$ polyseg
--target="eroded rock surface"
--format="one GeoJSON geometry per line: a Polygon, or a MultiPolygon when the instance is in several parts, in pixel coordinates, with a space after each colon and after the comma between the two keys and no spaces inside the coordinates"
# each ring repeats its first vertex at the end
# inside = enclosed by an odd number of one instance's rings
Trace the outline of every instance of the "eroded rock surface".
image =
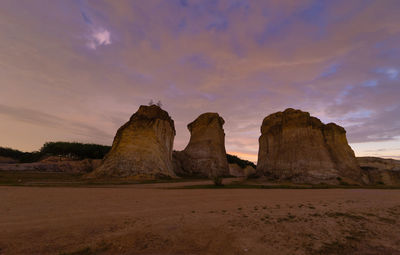
{"type": "Polygon", "coordinates": [[[183,151],[174,152],[174,161],[175,171],[178,175],[187,176],[200,176],[204,177],[221,176],[225,176],[229,175],[229,170],[225,147],[225,134],[223,128],[224,120],[216,113],[204,113],[191,123],[187,125],[191,135],[189,143],[183,151]]]}
{"type": "Polygon", "coordinates": [[[245,177],[244,169],[239,166],[239,165],[235,163],[231,163],[230,165],[229,163],[229,171],[230,175],[237,177],[245,177]]]}
{"type": "Polygon", "coordinates": [[[13,163],[17,163],[18,161],[18,160],[8,157],[6,157],[0,156],[0,164],[5,163],[3,164],[13,163]]]}
{"type": "Polygon", "coordinates": [[[0,171],[27,171],[50,172],[55,172],[76,173],[87,173],[92,171],[96,168],[101,164],[101,159],[92,159],[74,160],[68,159],[70,160],[57,160],[45,160],[37,162],[29,163],[18,163],[0,164],[0,171]]]}
{"type": "Polygon", "coordinates": [[[258,174],[295,182],[303,182],[318,183],[322,182],[331,183],[336,183],[340,180],[352,183],[361,183],[361,170],[356,159],[353,151],[347,142],[345,129],[333,123],[323,124],[318,118],[312,117],[309,113],[289,108],[282,112],[277,112],[266,117],[263,121],[261,129],[261,135],[259,139],[259,149],[257,171],[258,174]]]}
{"type": "Polygon", "coordinates": [[[172,151],[175,134],[174,122],[166,111],[155,105],[147,106],[142,105],[136,113],[132,115],[129,121],[118,130],[113,142],[111,150],[105,157],[101,166],[92,173],[91,176],[100,177],[131,177],[139,179],[150,179],[166,177],[175,177],[172,164],[172,151]]]}
{"type": "Polygon", "coordinates": [[[370,184],[375,184],[396,185],[400,185],[400,160],[388,159],[381,158],[377,157],[358,157],[357,159],[363,172],[367,179],[370,184]]]}

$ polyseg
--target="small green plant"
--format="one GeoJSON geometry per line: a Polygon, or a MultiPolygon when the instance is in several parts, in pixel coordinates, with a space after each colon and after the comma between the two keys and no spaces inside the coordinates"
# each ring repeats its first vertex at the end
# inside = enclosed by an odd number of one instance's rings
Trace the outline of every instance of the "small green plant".
{"type": "Polygon", "coordinates": [[[223,186],[222,182],[223,180],[224,179],[220,176],[213,176],[212,179],[215,186],[223,186]]]}

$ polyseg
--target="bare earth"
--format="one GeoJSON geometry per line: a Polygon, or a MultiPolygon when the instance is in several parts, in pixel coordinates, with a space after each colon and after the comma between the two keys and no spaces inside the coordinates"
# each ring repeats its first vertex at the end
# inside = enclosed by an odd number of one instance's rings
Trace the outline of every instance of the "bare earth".
{"type": "Polygon", "coordinates": [[[108,187],[0,187],[0,254],[400,254],[400,190],[327,189],[323,190],[259,189],[162,189],[161,187],[183,185],[171,183],[151,185],[144,184],[108,187]]]}

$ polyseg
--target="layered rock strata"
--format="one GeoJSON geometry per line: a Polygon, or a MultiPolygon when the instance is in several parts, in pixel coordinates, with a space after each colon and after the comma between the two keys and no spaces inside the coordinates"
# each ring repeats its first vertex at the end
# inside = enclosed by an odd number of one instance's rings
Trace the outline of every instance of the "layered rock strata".
{"type": "Polygon", "coordinates": [[[259,139],[259,149],[257,169],[258,174],[280,179],[303,183],[318,183],[322,182],[331,183],[337,183],[340,181],[345,181],[351,183],[361,183],[361,171],[353,151],[347,141],[345,129],[333,123],[323,124],[318,118],[312,117],[309,113],[289,108],[282,112],[277,112],[266,117],[263,121],[261,128],[261,135],[259,139]]]}
{"type": "Polygon", "coordinates": [[[229,175],[229,170],[225,147],[225,134],[223,128],[224,120],[216,113],[205,113],[201,115],[194,121],[187,125],[191,135],[189,143],[183,151],[174,152],[174,159],[175,171],[178,175],[185,176],[199,176],[204,177],[227,176],[229,175]]]}
{"type": "Polygon", "coordinates": [[[139,109],[130,119],[127,123],[120,127],[114,139],[112,147],[110,151],[105,157],[101,166],[92,173],[90,177],[130,177],[140,179],[151,179],[169,177],[175,177],[172,162],[172,151],[174,138],[176,133],[173,121],[167,112],[155,105],[147,106],[142,105],[139,109]]]}

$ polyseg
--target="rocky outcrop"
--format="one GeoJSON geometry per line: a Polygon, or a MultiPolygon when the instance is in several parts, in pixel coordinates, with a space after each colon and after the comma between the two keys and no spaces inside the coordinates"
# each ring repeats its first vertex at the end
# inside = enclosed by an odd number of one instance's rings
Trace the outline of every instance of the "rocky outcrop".
{"type": "Polygon", "coordinates": [[[229,170],[225,148],[225,134],[223,128],[224,120],[216,113],[204,113],[191,123],[188,126],[191,136],[188,144],[184,150],[179,152],[174,152],[174,163],[175,171],[178,175],[185,176],[200,176],[204,177],[225,176],[229,175],[229,170]]]}
{"type": "Polygon", "coordinates": [[[235,163],[231,163],[230,165],[229,163],[229,173],[231,176],[240,177],[245,177],[244,169],[239,166],[239,165],[235,163]]]}
{"type": "Polygon", "coordinates": [[[24,163],[0,164],[0,171],[22,171],[53,172],[76,173],[88,173],[92,171],[100,165],[102,159],[95,159],[73,160],[61,160],[57,161],[53,159],[54,160],[46,160],[38,162],[30,163],[24,163]]]}
{"type": "Polygon", "coordinates": [[[231,164],[229,164],[229,172],[231,176],[239,177],[243,177],[246,178],[256,173],[256,171],[252,166],[248,165],[247,166],[243,168],[238,165],[239,164],[233,163],[231,164]]]}
{"type": "Polygon", "coordinates": [[[256,174],[256,169],[253,167],[249,165],[245,167],[244,170],[244,174],[246,178],[253,176],[256,174]]]}
{"type": "Polygon", "coordinates": [[[128,177],[140,179],[151,179],[167,177],[175,177],[172,164],[172,151],[175,132],[174,122],[166,111],[155,105],[147,106],[142,105],[136,113],[132,115],[129,121],[118,130],[113,142],[111,150],[105,157],[101,166],[92,173],[89,177],[128,177]]]}
{"type": "Polygon", "coordinates": [[[13,163],[17,163],[18,161],[18,160],[8,157],[6,157],[0,156],[0,164],[5,163],[3,164],[13,163]]]}
{"type": "Polygon", "coordinates": [[[381,158],[377,157],[358,157],[357,159],[363,172],[366,177],[369,184],[374,184],[374,185],[378,184],[391,185],[400,185],[400,160],[388,159],[381,158]]]}
{"type": "Polygon", "coordinates": [[[277,112],[266,117],[263,121],[261,128],[261,135],[259,139],[259,149],[257,171],[258,175],[264,175],[284,180],[290,180],[294,182],[311,183],[336,183],[340,180],[350,183],[357,183],[361,182],[361,170],[356,159],[353,151],[347,142],[345,129],[333,123],[323,124],[318,118],[312,117],[309,113],[289,108],[282,112],[277,112]]]}

